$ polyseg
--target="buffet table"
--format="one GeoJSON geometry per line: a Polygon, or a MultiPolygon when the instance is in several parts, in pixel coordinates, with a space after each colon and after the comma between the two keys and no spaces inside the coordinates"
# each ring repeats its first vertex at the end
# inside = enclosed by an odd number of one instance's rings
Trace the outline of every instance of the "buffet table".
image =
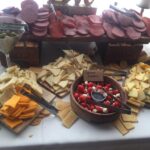
{"type": "MultiPolygon", "coordinates": [[[[21,134],[17,135],[12,133],[4,127],[0,125],[0,150],[20,150],[25,149],[32,150],[36,149],[43,150],[52,149],[57,150],[61,149],[70,150],[82,149],[91,150],[96,150],[97,148],[101,148],[107,150],[113,149],[118,150],[133,149],[142,150],[150,147],[150,133],[149,126],[150,122],[149,118],[150,114],[150,110],[144,108],[140,113],[138,118],[138,122],[133,130],[128,133],[127,135],[123,136],[119,133],[117,129],[111,124],[94,124],[88,123],[80,119],[78,119],[76,123],[69,129],[67,129],[61,124],[60,120],[52,115],[42,120],[39,126],[30,126],[25,129],[21,134]]],[[[69,99],[68,95],[65,99],[69,99]]]]}

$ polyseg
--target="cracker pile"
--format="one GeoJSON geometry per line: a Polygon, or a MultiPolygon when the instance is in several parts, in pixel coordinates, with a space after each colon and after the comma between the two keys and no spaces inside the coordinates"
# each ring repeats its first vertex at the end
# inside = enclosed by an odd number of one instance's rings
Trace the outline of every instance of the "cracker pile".
{"type": "Polygon", "coordinates": [[[139,122],[138,121],[137,116],[137,114],[133,113],[131,115],[125,114],[121,114],[119,118],[114,122],[114,125],[122,135],[124,135],[128,133],[133,129],[135,128],[135,123],[139,122]]]}
{"type": "Polygon", "coordinates": [[[130,73],[128,77],[125,81],[124,88],[127,93],[129,98],[128,103],[130,104],[134,104],[138,106],[144,106],[144,103],[150,103],[150,66],[146,64],[142,63],[138,63],[140,64],[136,64],[132,69],[131,67],[130,73]]]}
{"type": "Polygon", "coordinates": [[[83,54],[79,54],[78,52],[71,50],[64,50],[62,51],[66,54],[65,55],[64,57],[60,57],[54,62],[52,62],[45,66],[43,66],[43,71],[39,74],[38,75],[38,80],[43,83],[47,85],[51,91],[52,92],[60,96],[66,94],[64,93],[68,93],[69,91],[70,86],[75,79],[82,75],[83,71],[89,69],[92,65],[92,61],[87,55],[83,54]]]}
{"type": "Polygon", "coordinates": [[[26,97],[22,95],[18,95],[14,94],[11,98],[6,101],[0,110],[0,114],[1,114],[5,117],[2,120],[5,124],[11,128],[14,128],[23,123],[23,121],[29,119],[33,118],[36,114],[37,108],[38,110],[39,105],[27,97],[26,97]]]}
{"type": "Polygon", "coordinates": [[[55,102],[55,107],[59,110],[57,115],[60,119],[61,120],[63,125],[65,126],[63,127],[69,128],[73,125],[78,118],[78,117],[73,111],[71,107],[69,102],[62,101],[61,99],[56,99],[55,102]]]}
{"type": "Polygon", "coordinates": [[[4,71],[0,76],[0,93],[2,93],[6,90],[12,87],[14,87],[18,85],[20,85],[27,84],[28,85],[35,91],[40,95],[44,94],[43,93],[42,89],[38,84],[36,80],[36,76],[35,73],[29,70],[23,70],[21,69],[17,66],[14,66],[7,68],[5,73],[4,71]]]}

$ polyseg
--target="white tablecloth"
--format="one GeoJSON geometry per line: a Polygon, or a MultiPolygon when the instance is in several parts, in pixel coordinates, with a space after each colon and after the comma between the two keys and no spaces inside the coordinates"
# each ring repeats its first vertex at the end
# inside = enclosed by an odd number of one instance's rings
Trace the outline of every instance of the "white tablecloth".
{"type": "Polygon", "coordinates": [[[128,150],[133,149],[138,149],[142,150],[148,146],[150,148],[150,110],[146,109],[143,109],[138,118],[139,122],[136,125],[135,129],[131,131],[127,135],[123,136],[110,124],[94,124],[88,123],[80,119],[69,129],[64,128],[59,119],[53,116],[48,117],[42,120],[41,124],[37,126],[30,126],[24,130],[21,134],[15,135],[6,129],[5,127],[1,126],[0,135],[0,150],[10,149],[11,150],[16,149],[14,150],[21,149],[38,149],[42,150],[51,149],[65,149],[71,150],[78,149],[92,149],[96,150],[98,148],[108,149],[123,150],[128,148],[128,150]]]}

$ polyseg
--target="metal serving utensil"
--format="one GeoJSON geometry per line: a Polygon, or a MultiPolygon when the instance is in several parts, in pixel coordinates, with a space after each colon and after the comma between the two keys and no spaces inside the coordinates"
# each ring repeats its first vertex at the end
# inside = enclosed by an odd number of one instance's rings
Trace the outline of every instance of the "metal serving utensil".
{"type": "Polygon", "coordinates": [[[23,87],[19,92],[23,95],[28,97],[36,102],[40,105],[45,108],[50,112],[55,115],[57,115],[58,111],[52,104],[52,102],[55,98],[55,96],[52,100],[51,103],[47,102],[44,98],[37,95],[36,95],[34,91],[32,90],[31,94],[29,91],[29,90],[23,87]]]}
{"type": "Polygon", "coordinates": [[[91,96],[93,100],[96,104],[101,105],[103,107],[109,108],[116,112],[122,113],[125,114],[131,114],[131,108],[122,102],[121,102],[115,97],[111,94],[107,92],[103,87],[100,91],[93,91],[91,92],[91,96]],[[111,106],[111,105],[113,102],[114,101],[110,101],[111,103],[109,106],[104,104],[105,103],[103,103],[107,96],[108,95],[110,96],[117,101],[119,101],[121,103],[121,107],[120,108],[111,106]]]}

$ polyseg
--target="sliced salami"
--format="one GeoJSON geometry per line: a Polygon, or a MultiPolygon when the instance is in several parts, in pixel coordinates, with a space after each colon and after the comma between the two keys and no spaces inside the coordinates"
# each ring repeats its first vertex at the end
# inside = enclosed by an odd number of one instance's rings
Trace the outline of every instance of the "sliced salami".
{"type": "Polygon", "coordinates": [[[87,35],[88,34],[89,24],[87,16],[74,16],[76,24],[76,29],[77,31],[76,32],[81,35],[87,35]]]}
{"type": "Polygon", "coordinates": [[[125,27],[133,25],[132,24],[132,20],[134,20],[130,17],[120,13],[118,13],[117,16],[118,20],[120,25],[125,27]]]}
{"type": "Polygon", "coordinates": [[[38,37],[42,37],[47,35],[47,30],[42,30],[44,31],[32,31],[32,34],[38,37]]]}
{"type": "Polygon", "coordinates": [[[124,31],[120,28],[116,26],[115,25],[112,29],[112,34],[117,37],[122,38],[126,37],[125,36],[125,35],[124,31]]]}
{"type": "Polygon", "coordinates": [[[64,16],[64,18],[62,20],[63,25],[70,28],[75,28],[76,27],[75,20],[73,17],[68,16],[64,16]]]}
{"type": "Polygon", "coordinates": [[[101,24],[94,24],[90,25],[89,29],[89,33],[93,36],[99,37],[103,35],[104,35],[105,32],[101,24]]]}
{"type": "Polygon", "coordinates": [[[48,26],[49,25],[49,21],[45,21],[47,22],[38,22],[34,23],[35,26],[41,28],[39,27],[43,27],[43,28],[48,26]]]}
{"type": "Polygon", "coordinates": [[[127,27],[126,29],[126,33],[129,38],[133,40],[139,39],[141,37],[141,33],[137,31],[132,27],[127,27]]]}
{"type": "Polygon", "coordinates": [[[112,33],[112,28],[114,27],[110,24],[106,22],[104,22],[103,25],[103,27],[105,31],[106,32],[108,37],[112,39],[115,39],[115,37],[112,33]]]}
{"type": "Polygon", "coordinates": [[[43,19],[48,19],[50,14],[48,13],[50,12],[42,12],[38,13],[38,18],[43,19]]]}
{"type": "Polygon", "coordinates": [[[143,17],[143,20],[146,26],[146,33],[149,37],[150,35],[150,18],[143,17]]]}
{"type": "Polygon", "coordinates": [[[140,20],[133,19],[132,22],[135,27],[138,28],[142,29],[145,28],[145,25],[143,21],[138,21],[140,20]]]}
{"type": "Polygon", "coordinates": [[[101,24],[102,23],[100,17],[101,16],[94,15],[90,15],[89,14],[88,19],[90,22],[90,23],[97,24],[101,24]]]}
{"type": "Polygon", "coordinates": [[[64,34],[67,36],[75,36],[76,34],[76,29],[75,28],[71,29],[73,28],[64,27],[64,34]]]}
{"type": "Polygon", "coordinates": [[[47,29],[47,27],[45,28],[40,28],[33,26],[32,29],[32,31],[38,32],[42,32],[42,31],[47,29]]]}

